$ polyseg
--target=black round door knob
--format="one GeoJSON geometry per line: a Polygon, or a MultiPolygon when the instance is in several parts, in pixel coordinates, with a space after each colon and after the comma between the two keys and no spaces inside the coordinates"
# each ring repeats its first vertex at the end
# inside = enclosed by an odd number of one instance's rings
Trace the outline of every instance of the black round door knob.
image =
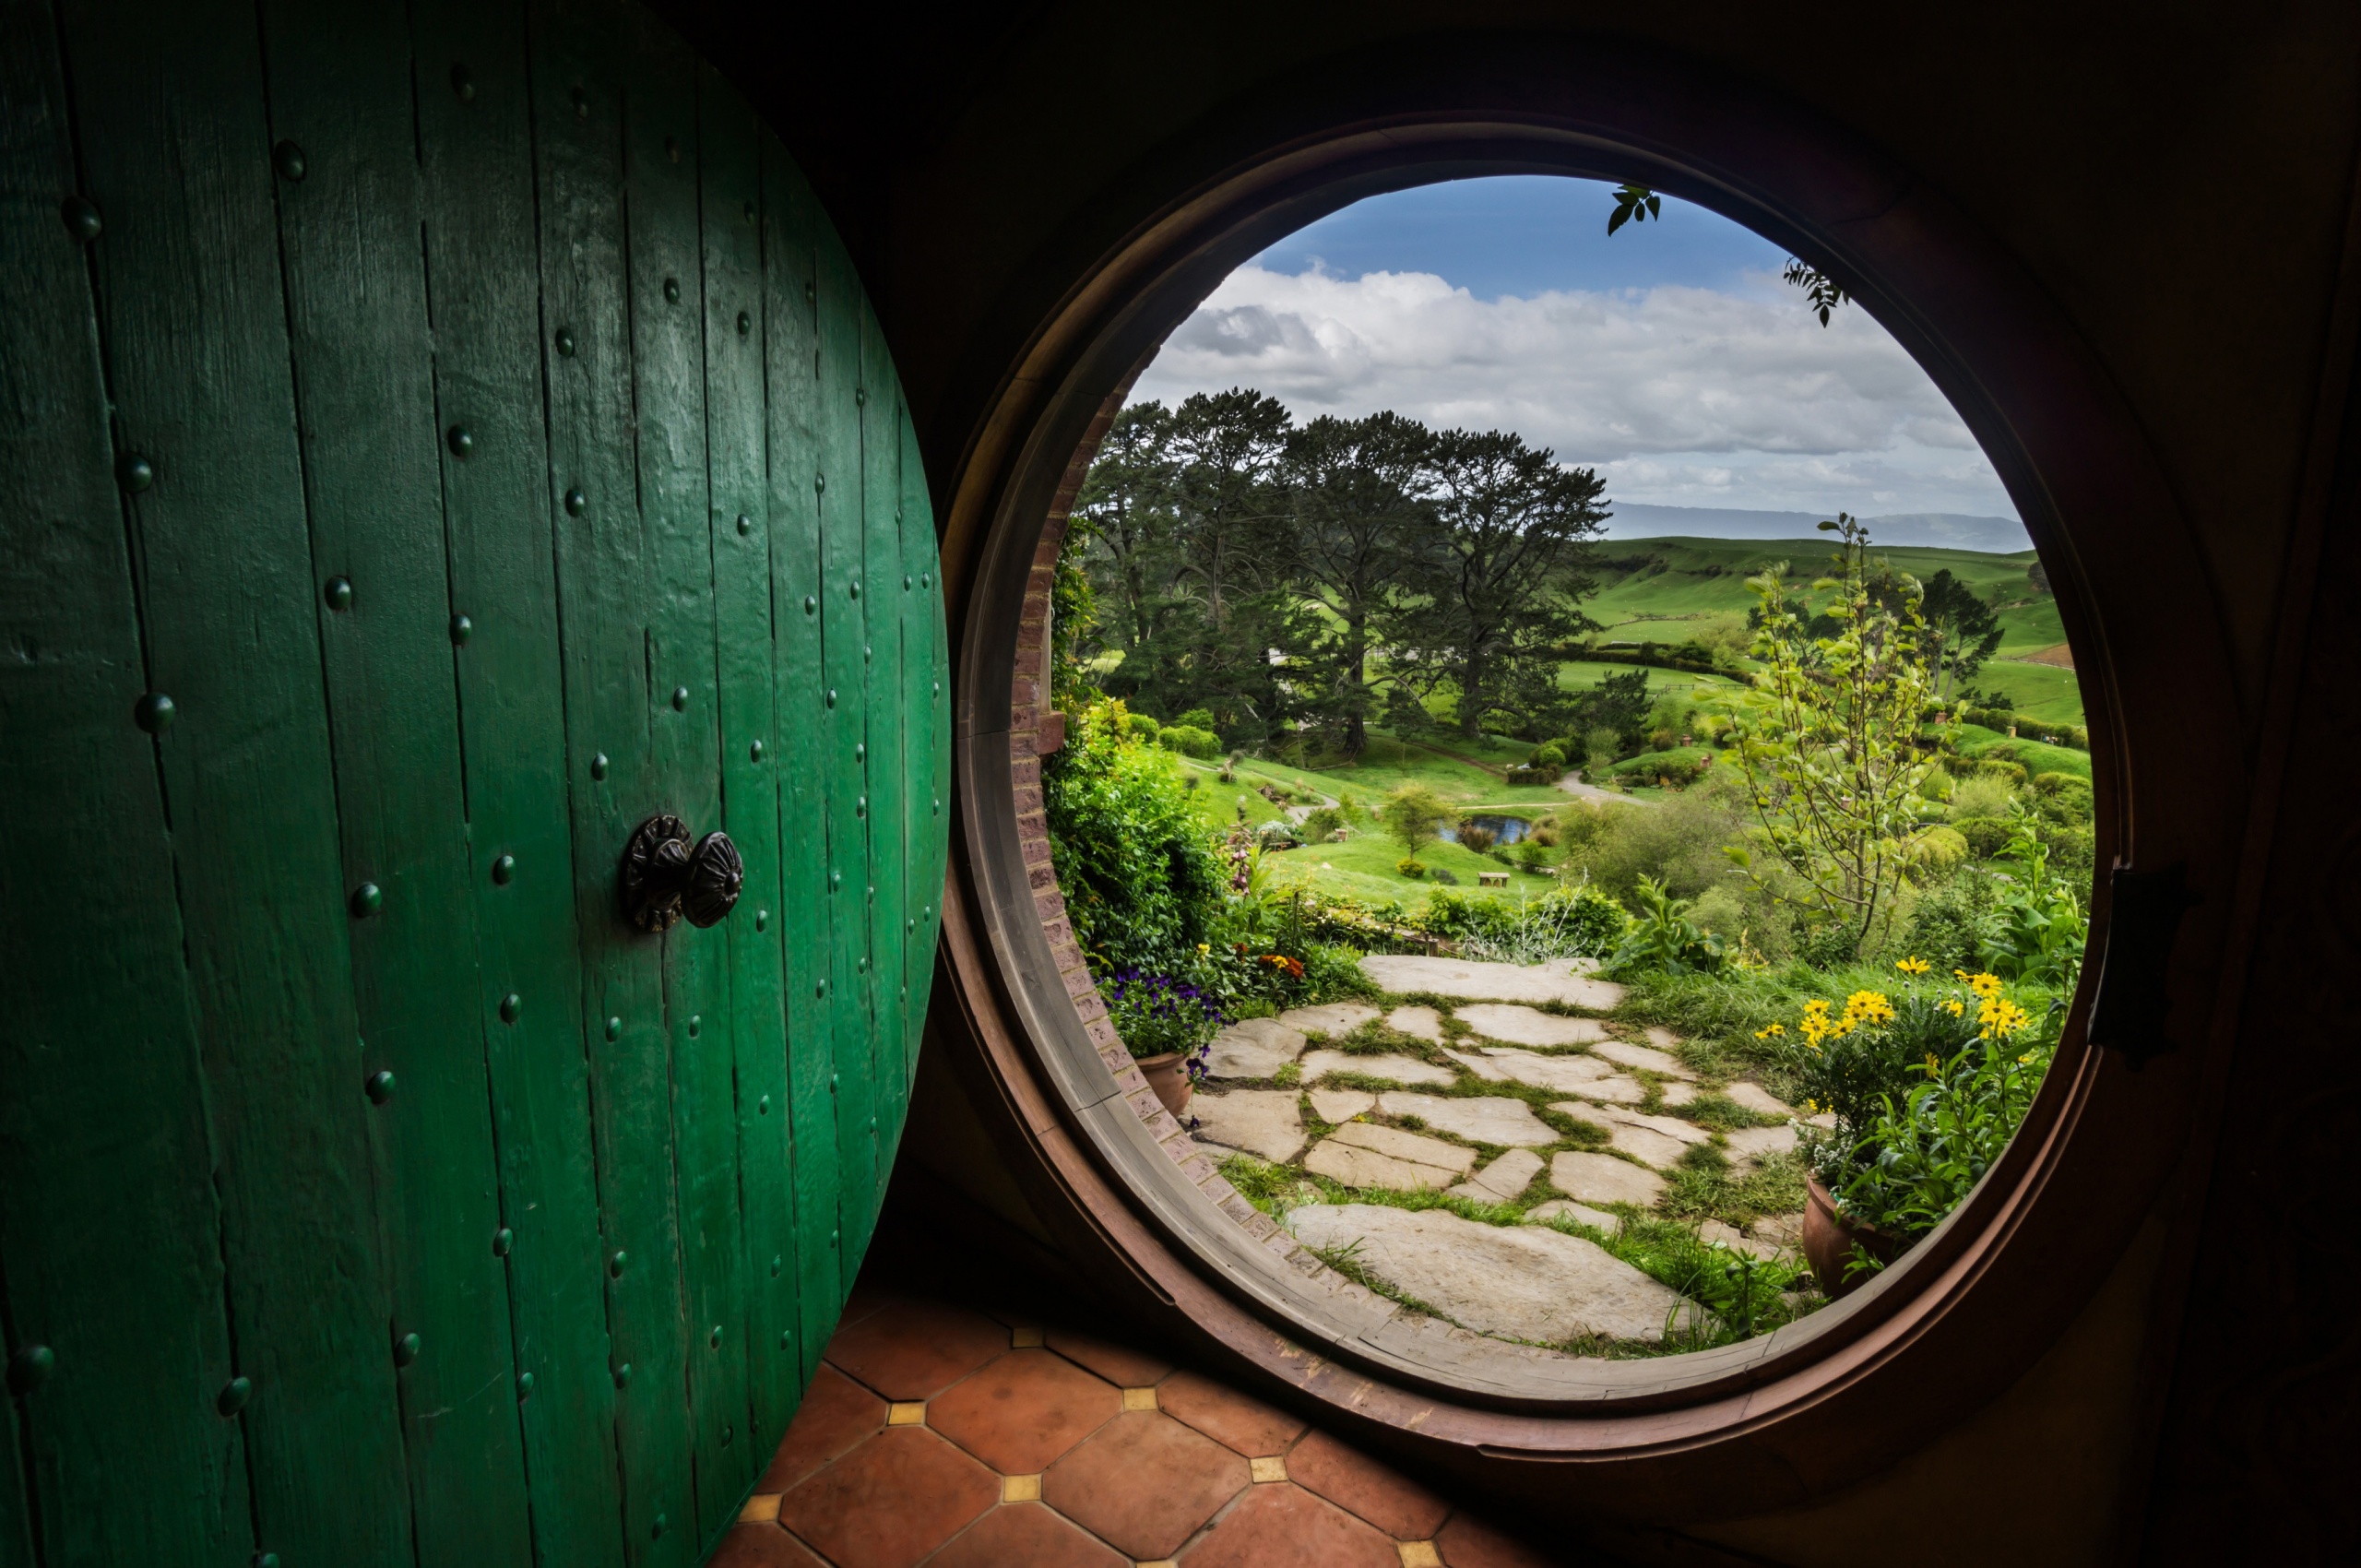
{"type": "Polygon", "coordinates": [[[693,842],[683,820],[668,814],[649,817],[634,831],[623,857],[621,886],[624,915],[641,931],[663,932],[684,917],[701,930],[717,924],[734,909],[742,889],[744,871],[742,856],[726,834],[718,830],[693,842]]]}

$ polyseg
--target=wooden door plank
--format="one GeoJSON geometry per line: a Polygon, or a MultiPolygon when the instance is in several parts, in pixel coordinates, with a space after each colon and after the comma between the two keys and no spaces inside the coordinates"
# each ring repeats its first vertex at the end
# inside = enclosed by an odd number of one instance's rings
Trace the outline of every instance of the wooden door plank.
{"type": "Polygon", "coordinates": [[[7,1007],[0,1021],[0,1282],[10,1336],[0,1356],[43,1346],[53,1359],[47,1379],[0,1412],[0,1562],[48,1563],[137,1562],[169,1566],[242,1560],[253,1550],[243,1431],[213,1405],[233,1374],[198,1047],[154,742],[132,720],[147,684],[83,241],[62,219],[77,185],[58,42],[44,4],[0,4],[0,493],[9,499],[0,540],[0,820],[41,826],[0,840],[0,946],[8,958],[7,1007]],[[103,897],[53,898],[32,889],[101,888],[103,897]]]}
{"type": "Polygon", "coordinates": [[[865,540],[859,389],[861,370],[860,317],[865,305],[850,258],[831,229],[818,234],[818,390],[824,707],[820,730],[827,813],[828,904],[832,965],[830,1018],[840,1177],[839,1215],[844,1256],[858,1260],[867,1250],[879,1190],[872,1051],[874,1013],[868,952],[870,894],[866,817],[855,814],[867,790],[864,717],[867,590],[862,579],[865,540]]]}
{"type": "Polygon", "coordinates": [[[821,625],[819,375],[816,291],[817,237],[825,221],[811,188],[774,137],[762,137],[767,426],[773,598],[777,612],[773,647],[777,731],[781,753],[779,802],[783,929],[788,933],[786,986],[801,1373],[809,1380],[836,1320],[842,1297],[840,1188],[827,986],[833,966],[828,921],[824,670],[821,625]]]}
{"type": "Polygon", "coordinates": [[[504,1274],[492,1241],[500,1226],[460,765],[438,447],[472,447],[478,437],[462,422],[438,440],[417,194],[416,138],[406,19],[399,12],[266,1],[262,16],[271,137],[282,166],[278,205],[315,595],[325,660],[346,884],[383,889],[382,911],[350,926],[356,1016],[374,1068],[393,1072],[399,1089],[370,1121],[379,1151],[392,1293],[391,1333],[405,1350],[397,1355],[417,1550],[426,1560],[524,1564],[531,1559],[504,1274]],[[300,154],[302,178],[284,177],[300,154]]]}
{"type": "Polygon", "coordinates": [[[575,907],[552,527],[542,394],[543,355],[563,362],[540,316],[532,140],[523,5],[420,0],[411,7],[423,211],[440,425],[466,424],[476,438],[467,457],[441,449],[453,615],[466,615],[471,631],[457,659],[481,962],[475,1002],[489,1047],[512,1332],[539,1562],[618,1568],[623,1558],[609,1340],[575,907]],[[501,1016],[508,995],[521,999],[514,1019],[501,1016]]]}
{"type": "MultiPolygon", "coordinates": [[[[696,62],[682,42],[645,12],[634,12],[624,105],[625,198],[640,500],[653,569],[648,648],[651,686],[648,721],[656,778],[650,809],[676,813],[698,837],[721,826],[712,529],[707,471],[696,62]]],[[[689,1418],[694,1464],[697,1539],[714,1538],[729,1524],[743,1489],[745,1388],[743,1337],[724,1325],[737,1314],[742,1259],[725,930],[700,930],[683,921],[662,937],[674,1144],[670,1173],[679,1218],[689,1418]]]]}
{"type": "Polygon", "coordinates": [[[872,1061],[878,1200],[881,1205],[908,1099],[907,980],[899,956],[910,933],[905,923],[907,840],[902,815],[904,750],[909,724],[902,701],[902,607],[915,590],[915,575],[906,576],[901,557],[902,505],[899,385],[874,312],[864,300],[860,314],[861,382],[859,397],[863,470],[863,573],[870,588],[864,635],[864,718],[868,747],[865,772],[870,897],[868,944],[874,1017],[872,1061]]]}
{"type": "Polygon", "coordinates": [[[149,462],[153,485],[134,498],[135,567],[154,686],[175,699],[179,718],[160,751],[207,1069],[238,1370],[255,1387],[244,1411],[260,1548],[289,1561],[383,1565],[409,1560],[409,1518],[366,1119],[381,1111],[362,1091],[375,1064],[356,1033],[334,790],[296,435],[255,12],[219,3],[136,7],[92,1],[64,12],[77,110],[106,132],[81,140],[90,191],[117,242],[95,252],[101,322],[122,444],[149,462]]]}
{"type": "Polygon", "coordinates": [[[945,872],[947,808],[937,764],[939,731],[947,732],[947,709],[937,671],[937,638],[943,624],[942,594],[932,510],[915,429],[905,402],[900,420],[904,571],[916,573],[916,585],[904,617],[906,740],[904,821],[910,846],[906,915],[914,917],[904,956],[910,1042],[906,1087],[914,1085],[931,989],[945,872]]]}
{"type": "Polygon", "coordinates": [[[707,457],[714,524],[715,659],[719,696],[724,824],[744,857],[747,877],[741,908],[724,926],[729,947],[731,1044],[736,1075],[744,1298],[732,1329],[744,1342],[750,1390],[742,1451],[761,1457],[777,1444],[801,1391],[786,1040],[785,960],[777,781],[782,765],[775,722],[773,597],[765,394],[765,351],[760,160],[753,112],[709,65],[701,68],[699,87],[706,355],[707,457]]]}
{"type": "Polygon", "coordinates": [[[651,734],[652,551],[639,503],[623,212],[623,84],[631,72],[616,6],[538,0],[530,13],[542,293],[550,340],[567,333],[575,352],[547,358],[550,502],[555,530],[577,917],[583,955],[585,1021],[591,1045],[592,1090],[626,1552],[634,1564],[688,1562],[696,1544],[676,1213],[672,1199],[671,1076],[658,943],[643,937],[620,918],[617,863],[629,834],[646,816],[664,809],[651,734]]]}

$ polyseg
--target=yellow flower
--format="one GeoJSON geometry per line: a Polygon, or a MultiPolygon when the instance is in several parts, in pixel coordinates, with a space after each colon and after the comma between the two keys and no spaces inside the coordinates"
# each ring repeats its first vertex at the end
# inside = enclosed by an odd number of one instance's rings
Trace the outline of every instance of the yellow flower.
{"type": "Polygon", "coordinates": [[[1210,951],[1210,947],[1209,944],[1202,943],[1198,944],[1197,950],[1201,956],[1207,955],[1210,951]]]}
{"type": "Polygon", "coordinates": [[[1783,1035],[1785,1031],[1784,1025],[1774,1022],[1755,1032],[1755,1039],[1764,1039],[1783,1035]]]}
{"type": "Polygon", "coordinates": [[[1889,999],[1884,993],[1869,991],[1859,991],[1848,997],[1842,1024],[1843,1029],[1847,1030],[1865,1025],[1892,1021],[1896,1015],[1889,999]]]}
{"type": "Polygon", "coordinates": [[[1895,968],[1901,972],[1914,977],[1927,973],[1931,966],[1925,960],[1913,956],[1896,962],[1895,968]]]}
{"type": "Polygon", "coordinates": [[[1944,1001],[1942,1006],[1954,1016],[1964,1016],[1964,1004],[1959,999],[1954,998],[1944,1001]]]}

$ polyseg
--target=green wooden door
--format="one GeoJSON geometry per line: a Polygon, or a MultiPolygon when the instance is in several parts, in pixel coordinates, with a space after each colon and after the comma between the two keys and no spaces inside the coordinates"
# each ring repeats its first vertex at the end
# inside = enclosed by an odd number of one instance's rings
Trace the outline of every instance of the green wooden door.
{"type": "Polygon", "coordinates": [[[944,867],[945,656],[931,516],[897,379],[846,252],[801,175],[742,102],[666,29],[628,5],[417,0],[406,7],[0,0],[0,1293],[11,1418],[0,1426],[0,1564],[688,1564],[718,1539],[778,1442],[860,1265],[902,1123],[931,976],[944,867]],[[645,934],[623,918],[617,873],[631,830],[659,812],[730,836],[745,861],[742,898],[718,925],[645,934]]]}

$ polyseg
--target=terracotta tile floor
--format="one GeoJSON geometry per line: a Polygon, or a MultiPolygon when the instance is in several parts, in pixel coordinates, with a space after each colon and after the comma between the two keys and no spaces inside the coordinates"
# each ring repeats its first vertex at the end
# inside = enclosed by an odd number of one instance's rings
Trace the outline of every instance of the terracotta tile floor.
{"type": "Polygon", "coordinates": [[[801,1408],[712,1568],[1546,1568],[1547,1561],[1385,1466],[1287,1414],[1204,1376],[1083,1334],[866,1288],[856,1293],[801,1408]]]}

